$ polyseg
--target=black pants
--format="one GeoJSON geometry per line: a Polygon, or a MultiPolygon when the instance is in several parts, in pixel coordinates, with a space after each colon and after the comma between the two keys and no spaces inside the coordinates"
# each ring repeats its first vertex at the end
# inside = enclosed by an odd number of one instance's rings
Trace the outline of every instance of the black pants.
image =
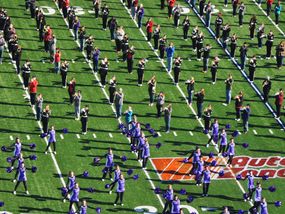
{"type": "Polygon", "coordinates": [[[133,59],[127,59],[127,68],[129,73],[132,73],[133,67],[133,59]]]}
{"type": "Polygon", "coordinates": [[[61,74],[62,80],[62,86],[65,87],[66,87],[66,83],[67,73],[63,73],[61,74]]]}
{"type": "Polygon", "coordinates": [[[229,158],[227,164],[231,165],[232,163],[232,162],[234,155],[229,155],[229,158]]]}
{"type": "Polygon", "coordinates": [[[165,47],[164,46],[160,46],[159,48],[160,54],[160,58],[163,59],[164,59],[165,51],[165,47]]]}
{"type": "Polygon", "coordinates": [[[48,142],[48,144],[45,151],[49,151],[48,150],[52,143],[54,152],[56,151],[56,142],[55,141],[53,142],[48,142]]]}
{"type": "Polygon", "coordinates": [[[190,173],[191,175],[196,173],[196,171],[198,167],[198,162],[193,162],[192,165],[192,170],[191,168],[190,173]]]}
{"type": "Polygon", "coordinates": [[[254,34],[255,28],[250,28],[250,38],[253,39],[254,38],[254,34]]]}
{"type": "Polygon", "coordinates": [[[276,113],[277,117],[280,117],[281,113],[281,105],[276,105],[276,113]]]}
{"type": "Polygon", "coordinates": [[[43,131],[44,133],[48,133],[48,122],[49,122],[47,118],[42,117],[42,121],[43,131]]]}
{"type": "Polygon", "coordinates": [[[203,44],[201,43],[197,43],[197,59],[201,59],[201,49],[203,48],[203,44]]]}
{"type": "Polygon", "coordinates": [[[105,179],[107,174],[108,173],[109,173],[109,177],[111,180],[112,176],[112,167],[105,167],[103,171],[103,174],[102,179],[105,179]]]}
{"type": "Polygon", "coordinates": [[[62,9],[62,11],[64,18],[67,18],[67,10],[68,8],[64,6],[62,9]]]}
{"type": "Polygon", "coordinates": [[[151,41],[152,36],[152,32],[147,32],[147,41],[151,41]]]}
{"type": "Polygon", "coordinates": [[[271,57],[271,55],[272,43],[268,43],[266,46],[266,57],[271,57]]]}
{"type": "Polygon", "coordinates": [[[136,160],[141,160],[142,158],[142,154],[143,150],[141,149],[139,149],[138,152],[138,159],[136,160]]]}
{"type": "Polygon", "coordinates": [[[252,207],[249,209],[250,213],[254,214],[257,213],[261,203],[260,201],[255,201],[253,207],[252,207]]]}
{"type": "Polygon", "coordinates": [[[226,145],[220,145],[219,149],[219,153],[223,153],[221,154],[225,153],[226,147],[226,145]]]}
{"type": "Polygon", "coordinates": [[[235,3],[233,6],[233,16],[236,16],[237,12],[236,14],[237,10],[237,5],[235,3]]]}
{"type": "Polygon", "coordinates": [[[113,203],[117,204],[117,203],[120,198],[120,202],[122,205],[123,201],[124,192],[117,192],[117,196],[115,202],[113,203]]]}
{"type": "Polygon", "coordinates": [[[30,93],[30,99],[31,105],[35,105],[36,97],[36,93],[30,93]]]}
{"type": "Polygon", "coordinates": [[[31,18],[35,18],[35,5],[34,4],[30,4],[30,10],[31,18]]]}
{"type": "Polygon", "coordinates": [[[138,76],[138,84],[142,84],[143,82],[144,71],[140,69],[139,68],[137,72],[138,76]]]}
{"type": "Polygon", "coordinates": [[[210,124],[211,120],[207,117],[206,118],[205,116],[204,121],[205,130],[208,130],[209,132],[210,128],[210,124]]]}
{"type": "Polygon", "coordinates": [[[29,84],[30,73],[23,73],[22,77],[23,76],[24,87],[27,88],[29,84]]]}
{"type": "Polygon", "coordinates": [[[203,183],[203,194],[206,195],[208,194],[209,187],[210,183],[203,183]]]}
{"type": "Polygon", "coordinates": [[[279,22],[279,14],[276,14],[275,12],[275,22],[278,26],[279,22]]]}
{"type": "Polygon", "coordinates": [[[196,38],[192,38],[192,47],[194,51],[197,47],[197,42],[196,38]]]}
{"type": "Polygon", "coordinates": [[[106,29],[107,25],[107,20],[108,16],[104,15],[102,17],[102,23],[103,29],[106,29]]]}
{"type": "Polygon", "coordinates": [[[12,158],[11,167],[13,167],[15,162],[18,158],[19,157],[15,156],[12,158]]]}
{"type": "Polygon", "coordinates": [[[244,15],[240,14],[239,15],[239,25],[242,26],[243,24],[243,19],[244,15]]]}
{"type": "Polygon", "coordinates": [[[189,28],[183,28],[183,38],[186,40],[188,37],[189,28]]]}
{"type": "Polygon", "coordinates": [[[253,194],[254,190],[255,189],[248,188],[248,199],[252,199],[253,194]]]}
{"type": "Polygon", "coordinates": [[[79,202],[75,201],[70,201],[69,210],[70,212],[72,209],[73,204],[76,204],[77,208],[78,211],[80,209],[79,202]]]}
{"type": "Polygon", "coordinates": [[[100,72],[100,80],[102,85],[105,86],[106,84],[106,79],[107,73],[105,72],[100,72]]]}
{"type": "Polygon", "coordinates": [[[250,81],[254,81],[254,77],[255,71],[253,70],[249,70],[249,77],[250,81]]]}
{"type": "Polygon", "coordinates": [[[154,49],[157,50],[158,48],[159,40],[159,36],[154,35],[153,37],[154,41],[154,49]]]}
{"type": "Polygon", "coordinates": [[[165,7],[165,0],[161,0],[161,9],[163,10],[165,7]]]}
{"type": "Polygon", "coordinates": [[[162,111],[163,105],[158,104],[156,105],[157,111],[157,116],[158,118],[161,117],[161,113],[162,111]]]}
{"type": "Polygon", "coordinates": [[[172,207],[172,201],[170,200],[166,200],[165,205],[164,203],[164,208],[162,214],[166,214],[167,212],[168,207],[169,207],[169,211],[171,211],[172,207]]]}
{"type": "Polygon", "coordinates": [[[236,112],[236,119],[240,119],[240,108],[235,108],[236,112]]]}
{"type": "Polygon", "coordinates": [[[216,76],[217,72],[216,71],[212,72],[214,71],[211,71],[212,81],[213,83],[216,82],[216,76]]]}
{"type": "Polygon", "coordinates": [[[29,0],[25,0],[25,7],[27,11],[29,8],[29,3],[30,5],[29,0]]]}
{"type": "Polygon", "coordinates": [[[92,50],[90,48],[86,50],[87,59],[90,60],[91,60],[91,56],[92,50]]]}
{"type": "Polygon", "coordinates": [[[269,90],[264,90],[263,88],[263,93],[264,101],[267,102],[268,100],[269,94],[269,90]]]}
{"type": "Polygon", "coordinates": [[[143,163],[142,167],[145,168],[147,164],[148,158],[149,157],[144,157],[143,159],[143,163]]]}
{"type": "Polygon", "coordinates": [[[110,87],[109,90],[109,101],[110,103],[114,103],[114,98],[116,89],[114,87],[110,87]]]}
{"type": "Polygon", "coordinates": [[[95,18],[98,18],[99,16],[99,8],[97,8],[93,9],[95,10],[95,18]]]}
{"type": "Polygon", "coordinates": [[[282,67],[282,56],[276,56],[277,67],[279,68],[282,67]]]}
{"type": "Polygon", "coordinates": [[[116,180],[110,184],[110,190],[113,190],[115,186],[115,185],[117,182],[117,180],[116,180]]]}
{"type": "Polygon", "coordinates": [[[16,73],[19,74],[20,74],[21,71],[20,66],[20,59],[16,59],[15,62],[16,60],[16,73]]]}
{"type": "Polygon", "coordinates": [[[230,51],[231,57],[235,57],[236,44],[231,44],[230,47],[230,51]]]}
{"type": "Polygon", "coordinates": [[[72,104],[74,99],[74,93],[67,92],[69,93],[69,100],[70,104],[72,104]]]}
{"type": "Polygon", "coordinates": [[[180,69],[180,68],[175,67],[174,70],[174,82],[177,84],[179,81],[179,75],[181,70],[180,69]]]}
{"type": "Polygon", "coordinates": [[[178,27],[179,23],[179,18],[175,17],[174,20],[174,26],[177,27],[178,27]]]}
{"type": "Polygon", "coordinates": [[[267,16],[269,16],[271,11],[272,5],[267,3],[267,7],[266,12],[267,12],[267,16]]]}
{"type": "Polygon", "coordinates": [[[87,117],[82,117],[81,120],[81,125],[82,125],[81,129],[83,133],[87,132],[87,117]]]}
{"type": "Polygon", "coordinates": [[[169,6],[168,7],[168,16],[169,18],[173,15],[172,14],[173,7],[169,6]]]}
{"type": "Polygon", "coordinates": [[[27,190],[28,192],[27,186],[27,182],[25,181],[17,181],[16,185],[15,186],[14,191],[16,191],[20,183],[23,182],[23,184],[26,192],[27,190]]]}
{"type": "Polygon", "coordinates": [[[215,33],[217,38],[219,38],[220,37],[220,33],[221,27],[220,25],[217,25],[215,29],[215,33]]]}

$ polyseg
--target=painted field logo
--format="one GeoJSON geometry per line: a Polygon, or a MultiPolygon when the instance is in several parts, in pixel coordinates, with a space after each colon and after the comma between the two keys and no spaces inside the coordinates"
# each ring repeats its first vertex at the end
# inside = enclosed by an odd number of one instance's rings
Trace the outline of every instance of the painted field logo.
{"type": "MultiPolygon", "coordinates": [[[[267,176],[270,178],[285,178],[285,157],[274,156],[266,157],[254,158],[247,156],[238,156],[234,157],[232,166],[234,167],[230,168],[226,167],[225,164],[226,159],[220,157],[216,157],[210,158],[206,156],[201,158],[206,162],[210,163],[215,160],[216,164],[215,166],[210,166],[211,171],[218,172],[211,175],[212,179],[235,179],[235,175],[241,174],[244,178],[250,169],[256,177],[260,177],[267,176]],[[224,175],[220,177],[218,173],[220,170],[224,170],[224,175]]],[[[152,158],[151,161],[158,175],[161,180],[194,180],[195,176],[193,175],[188,175],[191,170],[192,166],[191,160],[190,162],[185,162],[185,157],[180,157],[178,158],[152,158]]]]}

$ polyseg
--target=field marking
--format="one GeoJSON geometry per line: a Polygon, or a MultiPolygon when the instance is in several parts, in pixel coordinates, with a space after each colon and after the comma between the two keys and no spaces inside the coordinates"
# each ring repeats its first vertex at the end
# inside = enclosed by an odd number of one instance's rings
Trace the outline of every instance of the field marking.
{"type": "MultiPolygon", "coordinates": [[[[160,180],[162,180],[162,179],[161,175],[157,172],[156,168],[151,158],[149,159],[151,163],[153,168],[155,169],[155,173],[156,173],[160,180]]],[[[174,161],[174,160],[175,159],[171,160],[174,161]]]]}
{"type": "Polygon", "coordinates": [[[80,139],[80,135],[78,134],[76,134],[76,136],[79,140],[80,139]]]}
{"type": "Polygon", "coordinates": [[[60,138],[63,139],[64,139],[64,137],[61,133],[60,135],[60,138]]]}
{"type": "Polygon", "coordinates": [[[176,138],[177,135],[178,134],[174,131],[173,130],[173,134],[176,138]]]}
{"type": "MultiPolygon", "coordinates": [[[[103,88],[101,83],[96,73],[93,73],[93,67],[89,61],[87,60],[87,56],[86,56],[85,52],[81,52],[89,66],[94,76],[101,87],[101,89],[105,96],[108,101],[109,99],[109,97],[104,88],[103,88]]],[[[155,186],[153,182],[150,177],[149,173],[145,170],[147,169],[143,169],[144,172],[148,180],[149,181],[152,188],[155,189],[155,186]]],[[[54,2],[58,10],[62,16],[62,17],[65,22],[67,27],[68,27],[68,22],[63,17],[62,11],[60,9],[59,11],[58,5],[54,2]]],[[[156,195],[162,207],[164,207],[164,203],[160,196],[157,193],[156,195]]],[[[115,116],[116,112],[114,106],[112,105],[111,107],[115,116]]],[[[120,118],[117,118],[117,119],[120,125],[122,122],[120,118]]],[[[72,30],[69,30],[70,32],[73,36],[74,38],[74,34],[72,30]]],[[[78,41],[75,41],[78,46],[79,48],[80,46],[80,45],[78,41]]],[[[142,163],[140,162],[139,163],[142,167],[142,163]]],[[[127,139],[130,141],[130,140],[128,137],[127,139]]]]}
{"type": "Polygon", "coordinates": [[[270,134],[274,134],[272,130],[270,128],[269,130],[270,134]]]}
{"type": "Polygon", "coordinates": [[[178,171],[179,173],[179,170],[183,167],[185,163],[183,161],[178,168],[175,172],[175,173],[173,173],[171,177],[170,176],[169,180],[173,180],[172,179],[176,174],[178,171]]]}
{"type": "Polygon", "coordinates": [[[27,140],[30,140],[31,139],[29,135],[26,135],[27,140]]]}
{"type": "Polygon", "coordinates": [[[113,137],[112,133],[109,133],[109,137],[112,138],[113,138],[113,137]]]}
{"type": "Polygon", "coordinates": [[[254,129],[253,128],[253,132],[256,136],[257,135],[257,131],[254,129]]]}
{"type": "Polygon", "coordinates": [[[189,133],[192,137],[193,135],[192,131],[189,131],[189,133]]]}
{"type": "Polygon", "coordinates": [[[279,31],[285,38],[285,34],[279,27],[272,19],[269,15],[268,17],[267,14],[261,6],[254,0],[252,0],[258,7],[263,13],[271,22],[279,31]]]}
{"type": "MultiPolygon", "coordinates": [[[[172,164],[175,159],[174,157],[170,162],[163,170],[161,173],[157,173],[159,174],[163,174],[168,167],[172,164]]],[[[157,168],[155,167],[154,167],[155,169],[157,168]]]]}
{"type": "MultiPolygon", "coordinates": [[[[60,179],[61,183],[64,186],[62,187],[66,187],[66,184],[63,178],[63,176],[56,159],[55,156],[52,151],[50,147],[49,149],[50,155],[52,159],[58,175],[60,179]]],[[[24,88],[24,83],[22,78],[20,74],[17,75],[22,85],[22,87],[27,97],[29,97],[29,95],[28,90],[24,88]]],[[[37,121],[37,123],[41,131],[41,133],[43,133],[43,129],[42,125],[40,121],[37,121]]],[[[34,115],[35,117],[36,115],[36,110],[33,108],[31,108],[34,115]]],[[[43,138],[46,144],[47,145],[48,145],[48,141],[46,136],[45,138],[43,138]]],[[[17,68],[15,64],[12,64],[16,72],[17,68]]],[[[8,50],[6,41],[5,44],[5,48],[8,50]]],[[[12,60],[12,56],[9,52],[10,59],[12,60]]],[[[73,205],[73,209],[75,212],[75,208],[73,205]]]]}
{"type": "MultiPolygon", "coordinates": [[[[183,91],[181,89],[179,85],[178,84],[177,88],[180,92],[182,96],[183,96],[185,100],[192,112],[196,117],[196,118],[200,124],[203,129],[204,127],[203,123],[199,120],[197,115],[195,111],[192,106],[191,104],[191,107],[188,103],[188,100],[185,95],[183,91]]],[[[137,25],[136,20],[132,19],[130,12],[126,6],[121,2],[123,6],[124,6],[126,10],[129,14],[134,23],[137,25]]],[[[236,182],[243,193],[245,193],[245,191],[242,185],[236,179],[236,182]]],[[[151,48],[158,59],[160,59],[158,53],[155,51],[154,50],[151,43],[148,43],[151,48]]],[[[174,79],[170,72],[169,73],[167,72],[167,73],[173,81],[174,79]]],[[[146,37],[141,28],[140,31],[146,40],[146,37]]],[[[164,67],[166,71],[167,71],[165,64],[161,61],[160,61],[161,63],[164,67]]],[[[234,174],[232,170],[230,168],[230,172],[234,177],[234,174]]],[[[198,14],[195,8],[194,7],[194,11],[197,15],[198,14]]],[[[226,162],[224,158],[223,159],[223,160],[226,166],[226,162]]],[[[211,135],[207,134],[208,138],[210,138],[210,136],[211,135]]],[[[252,205],[253,207],[253,203],[252,202],[248,202],[252,205]]],[[[215,148],[217,151],[219,150],[215,147],[215,148]]],[[[204,22],[203,22],[204,24],[206,23],[204,22]]],[[[161,197],[159,196],[158,196],[159,198],[161,197]]],[[[201,17],[200,19],[202,20],[201,17]]]]}
{"type": "Polygon", "coordinates": [[[158,136],[161,137],[161,136],[160,132],[157,132],[158,136]]]}
{"type": "Polygon", "coordinates": [[[10,135],[10,140],[13,141],[14,140],[12,135],[10,135]]]}
{"type": "Polygon", "coordinates": [[[93,132],[93,137],[96,138],[97,138],[96,134],[94,133],[93,132]]]}

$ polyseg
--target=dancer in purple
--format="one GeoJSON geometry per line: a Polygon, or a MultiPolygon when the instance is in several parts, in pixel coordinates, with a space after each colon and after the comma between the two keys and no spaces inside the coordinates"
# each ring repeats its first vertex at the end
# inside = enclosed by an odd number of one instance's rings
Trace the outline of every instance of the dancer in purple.
{"type": "Polygon", "coordinates": [[[228,163],[227,161],[227,166],[232,167],[232,161],[235,154],[235,147],[234,138],[231,138],[230,141],[229,146],[228,144],[227,152],[229,156],[228,163]]]}
{"type": "Polygon", "coordinates": [[[265,198],[262,198],[261,203],[261,210],[260,214],[268,214],[267,203],[265,198]]]}
{"type": "Polygon", "coordinates": [[[143,159],[143,163],[142,165],[143,169],[146,169],[147,162],[150,156],[150,148],[147,138],[145,140],[145,146],[144,144],[142,155],[143,159]]]}
{"type": "Polygon", "coordinates": [[[72,211],[72,208],[73,204],[76,204],[78,210],[80,208],[79,205],[79,195],[80,191],[79,184],[77,183],[75,183],[75,185],[73,189],[72,190],[71,196],[70,198],[69,213],[73,212],[72,211]]]}
{"type": "Polygon", "coordinates": [[[18,169],[18,175],[17,182],[14,189],[13,194],[16,195],[16,191],[20,183],[23,182],[24,187],[25,189],[26,195],[30,195],[29,194],[27,186],[27,183],[26,168],[23,162],[18,169]]]}
{"type": "Polygon", "coordinates": [[[86,200],[83,200],[82,202],[82,206],[81,204],[79,214],[87,214],[87,204],[86,200]]]}
{"type": "Polygon", "coordinates": [[[54,152],[52,153],[56,154],[56,134],[54,126],[51,126],[51,129],[49,131],[48,136],[49,134],[48,144],[45,151],[45,154],[47,154],[47,152],[51,144],[53,145],[53,148],[54,152]]]}
{"type": "Polygon", "coordinates": [[[211,181],[211,171],[209,170],[209,166],[206,166],[203,172],[202,171],[203,185],[203,192],[202,197],[206,197],[208,196],[208,192],[211,181]]]}
{"type": "Polygon", "coordinates": [[[197,161],[198,165],[196,172],[194,172],[195,176],[196,184],[196,186],[201,186],[202,180],[202,175],[204,167],[204,161],[201,159],[197,161]]]}
{"type": "Polygon", "coordinates": [[[249,171],[248,176],[247,174],[246,178],[248,181],[248,186],[247,184],[248,190],[248,194],[246,195],[248,195],[247,199],[243,200],[246,201],[252,201],[252,196],[255,188],[254,183],[254,176],[252,172],[253,171],[249,171]]]}
{"type": "Polygon", "coordinates": [[[15,140],[14,148],[13,157],[11,164],[11,168],[14,169],[14,164],[15,162],[19,157],[21,153],[22,149],[22,145],[19,138],[17,137],[15,140]]]}
{"type": "Polygon", "coordinates": [[[250,213],[259,213],[259,209],[261,205],[262,195],[262,190],[261,183],[257,182],[257,184],[255,190],[254,203],[253,207],[252,207],[249,209],[250,213]]]}
{"type": "Polygon", "coordinates": [[[23,155],[21,152],[18,158],[17,159],[18,161],[17,170],[13,181],[14,183],[18,180],[16,180],[19,174],[19,169],[22,163],[24,163],[24,159],[29,158],[30,157],[23,157],[23,155]]]}
{"type": "Polygon", "coordinates": [[[142,132],[141,136],[139,138],[137,147],[138,155],[138,161],[142,162],[143,156],[142,157],[143,150],[145,143],[146,139],[144,133],[142,132]]]}
{"type": "Polygon", "coordinates": [[[174,196],[174,194],[173,189],[171,183],[170,185],[169,183],[168,188],[165,192],[164,195],[165,201],[166,199],[164,207],[162,214],[168,213],[167,212],[168,206],[170,211],[172,208],[172,203],[174,196]]]}
{"type": "Polygon", "coordinates": [[[188,159],[188,162],[193,156],[192,163],[192,168],[189,174],[191,175],[194,174],[194,173],[198,167],[198,161],[200,160],[201,156],[201,151],[199,147],[197,146],[195,150],[195,151],[192,152],[188,159]]]}
{"type": "Polygon", "coordinates": [[[123,202],[123,198],[125,190],[125,180],[123,174],[120,174],[120,176],[118,180],[117,193],[116,200],[115,198],[114,206],[117,206],[117,202],[119,201],[120,198],[120,202],[121,206],[124,206],[123,202]]]}
{"type": "Polygon", "coordinates": [[[176,196],[175,194],[174,199],[172,202],[171,214],[180,214],[180,201],[177,195],[176,196]]]}
{"type": "Polygon", "coordinates": [[[112,194],[112,191],[118,181],[120,177],[121,171],[119,165],[116,165],[116,169],[114,171],[114,183],[113,181],[110,185],[110,189],[109,194],[112,194]]]}
{"type": "Polygon", "coordinates": [[[218,156],[220,156],[225,153],[227,145],[227,134],[225,129],[223,128],[221,132],[219,137],[220,141],[220,144],[218,156]]]}
{"type": "Polygon", "coordinates": [[[102,181],[104,181],[106,177],[107,173],[109,173],[110,180],[113,181],[112,176],[112,171],[114,163],[113,160],[114,156],[111,147],[110,149],[109,147],[108,152],[105,156],[106,158],[105,169],[104,167],[103,172],[102,181]]]}
{"type": "Polygon", "coordinates": [[[218,144],[217,144],[219,136],[219,126],[218,119],[214,119],[214,123],[212,125],[212,132],[210,140],[209,138],[207,145],[206,143],[206,147],[209,147],[210,142],[211,144],[212,139],[214,143],[216,148],[218,147],[218,144]]]}
{"type": "Polygon", "coordinates": [[[64,197],[63,202],[66,202],[66,198],[68,197],[68,194],[70,194],[75,186],[76,182],[76,178],[74,173],[75,172],[71,171],[70,170],[67,182],[67,191],[64,197]]]}

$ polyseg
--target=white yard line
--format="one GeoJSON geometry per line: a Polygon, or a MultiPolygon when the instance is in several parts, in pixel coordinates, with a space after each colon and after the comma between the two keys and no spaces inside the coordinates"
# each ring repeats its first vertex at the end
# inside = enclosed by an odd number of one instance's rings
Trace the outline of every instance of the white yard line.
{"type": "MultiPolygon", "coordinates": [[[[161,173],[157,173],[159,174],[163,174],[167,168],[171,165],[176,158],[173,158],[167,166],[165,167],[161,173]]],[[[156,167],[153,168],[156,169],[156,167]]]]}
{"type": "Polygon", "coordinates": [[[176,174],[178,171],[179,173],[179,170],[183,167],[185,163],[183,161],[178,168],[175,172],[175,173],[171,174],[173,175],[167,180],[172,180],[172,179],[176,174]]]}
{"type": "MultiPolygon", "coordinates": [[[[204,127],[203,123],[199,120],[195,111],[192,106],[188,105],[188,106],[191,110],[194,115],[195,115],[198,122],[201,126],[203,129],[204,127]]],[[[186,102],[187,104],[188,102],[187,98],[182,90],[178,84],[177,88],[181,94],[184,98],[186,102]]],[[[154,50],[151,43],[149,41],[148,43],[150,47],[153,51],[153,53],[158,57],[156,58],[160,59],[158,53],[154,51],[154,50]]],[[[173,81],[173,77],[170,72],[168,74],[165,64],[161,61],[160,61],[162,65],[165,69],[167,73],[173,81]]],[[[243,193],[245,193],[245,191],[243,187],[242,186],[239,181],[235,180],[242,192],[243,193]]],[[[128,13],[129,13],[130,17],[132,16],[131,15],[128,9],[125,5],[122,4],[125,8],[128,13]]],[[[143,35],[146,40],[146,38],[145,33],[140,29],[141,34],[143,35]]],[[[225,165],[226,165],[227,162],[226,161],[224,158],[222,158],[225,165]]],[[[235,175],[231,169],[230,172],[235,178],[235,175]]],[[[135,24],[137,25],[136,20],[135,20],[131,18],[135,24]]],[[[210,136],[211,135],[207,134],[208,138],[210,138],[210,136]]],[[[253,207],[253,203],[252,202],[248,202],[252,205],[253,207]]],[[[219,150],[217,149],[216,149],[217,151],[219,150]]]]}
{"type": "MultiPolygon", "coordinates": [[[[49,151],[55,167],[58,175],[60,179],[62,186],[66,187],[66,184],[63,178],[62,173],[60,169],[56,159],[50,147],[49,150],[49,151]]],[[[22,85],[24,91],[27,97],[29,97],[29,95],[28,91],[24,89],[24,85],[22,77],[19,74],[17,75],[22,85]]],[[[39,120],[37,123],[42,133],[43,133],[42,125],[39,120]]],[[[36,112],[34,108],[31,108],[34,115],[36,116],[36,112]]],[[[46,145],[48,145],[48,141],[46,136],[44,139],[44,140],[46,143],[46,145]]],[[[13,66],[15,69],[16,72],[16,68],[17,69],[15,64],[13,64],[13,66]]],[[[12,57],[10,53],[9,54],[11,61],[12,59],[12,57]]],[[[5,44],[6,49],[7,48],[7,44],[5,44]]],[[[73,208],[75,211],[74,207],[73,208]]]]}

